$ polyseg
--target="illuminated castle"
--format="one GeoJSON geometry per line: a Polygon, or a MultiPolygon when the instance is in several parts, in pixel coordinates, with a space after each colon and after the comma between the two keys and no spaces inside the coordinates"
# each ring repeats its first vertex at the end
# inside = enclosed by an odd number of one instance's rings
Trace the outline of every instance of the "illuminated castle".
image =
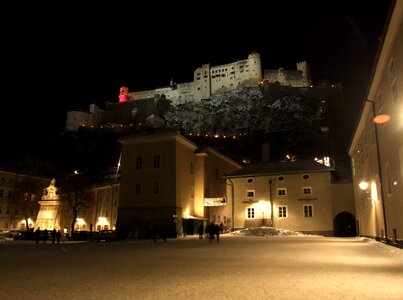
{"type": "Polygon", "coordinates": [[[262,77],[262,73],[261,58],[259,53],[253,53],[248,55],[247,59],[217,66],[210,66],[210,64],[205,64],[195,70],[193,82],[175,84],[171,81],[169,86],[151,90],[130,92],[127,87],[120,88],[119,102],[123,102],[151,98],[167,98],[174,102],[195,101],[199,101],[202,99],[207,99],[213,94],[228,91],[247,86],[257,86],[260,82],[265,81],[282,85],[296,87],[306,87],[311,85],[309,69],[306,61],[297,63],[297,70],[285,70],[281,68],[278,70],[264,70],[262,77]]]}
{"type": "Polygon", "coordinates": [[[169,86],[158,88],[152,90],[129,92],[129,87],[121,87],[119,93],[119,103],[109,103],[108,112],[101,110],[94,104],[91,105],[89,112],[78,110],[69,111],[67,116],[66,129],[69,131],[75,131],[81,126],[97,126],[101,124],[118,122],[111,115],[115,114],[120,116],[119,123],[125,123],[123,119],[135,119],[134,116],[145,112],[144,106],[148,107],[151,104],[143,105],[142,103],[151,99],[168,99],[175,104],[186,102],[196,102],[201,100],[210,98],[212,94],[234,90],[243,87],[256,87],[263,82],[285,86],[296,87],[307,87],[311,86],[311,79],[308,65],[306,61],[300,62],[296,64],[296,70],[285,70],[282,68],[275,70],[267,69],[262,71],[261,58],[259,53],[253,53],[248,55],[247,59],[217,66],[210,66],[210,64],[205,64],[198,68],[194,72],[194,77],[192,82],[175,84],[171,81],[169,86]],[[130,114],[126,118],[122,115],[130,114]]]}

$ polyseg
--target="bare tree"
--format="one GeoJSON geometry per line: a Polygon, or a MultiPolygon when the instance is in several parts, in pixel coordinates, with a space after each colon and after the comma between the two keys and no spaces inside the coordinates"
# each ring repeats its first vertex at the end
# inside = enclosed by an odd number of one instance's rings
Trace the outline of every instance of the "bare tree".
{"type": "Polygon", "coordinates": [[[82,174],[75,174],[67,177],[61,184],[61,193],[62,199],[66,202],[71,213],[71,235],[73,239],[75,231],[75,226],[79,212],[83,209],[89,207],[92,202],[93,198],[93,194],[90,190],[90,186],[87,175],[82,174]]]}
{"type": "Polygon", "coordinates": [[[22,210],[24,218],[27,231],[30,231],[29,224],[29,218],[33,217],[38,210],[38,202],[40,199],[42,193],[42,189],[39,183],[33,180],[28,178],[24,178],[23,180],[17,182],[15,186],[14,197],[15,202],[22,210]]]}

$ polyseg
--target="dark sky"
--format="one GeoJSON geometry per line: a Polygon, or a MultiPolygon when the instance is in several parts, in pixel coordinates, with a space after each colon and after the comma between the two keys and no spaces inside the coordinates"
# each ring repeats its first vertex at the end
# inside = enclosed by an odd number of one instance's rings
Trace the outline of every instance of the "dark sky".
{"type": "Polygon", "coordinates": [[[325,79],[335,82],[343,82],[347,100],[356,102],[363,97],[389,7],[389,0],[352,0],[347,1],[288,1],[246,2],[242,5],[229,2],[217,10],[217,2],[194,2],[182,8],[171,3],[162,5],[155,2],[147,4],[110,4],[103,6],[99,4],[90,8],[74,7],[66,3],[56,6],[38,7],[38,3],[10,12],[14,23],[3,29],[3,83],[1,135],[9,137],[18,135],[18,140],[28,132],[31,138],[39,137],[64,130],[67,110],[79,108],[87,110],[90,103],[96,102],[102,108],[106,100],[117,101],[119,86],[128,86],[131,91],[149,89],[168,84],[172,75],[176,83],[192,81],[194,69],[205,63],[216,65],[228,63],[238,59],[244,59],[253,51],[260,52],[264,68],[276,68],[295,69],[295,63],[306,59],[311,66],[312,78],[314,82],[325,79]],[[23,128],[17,130],[17,124],[23,128]]]}

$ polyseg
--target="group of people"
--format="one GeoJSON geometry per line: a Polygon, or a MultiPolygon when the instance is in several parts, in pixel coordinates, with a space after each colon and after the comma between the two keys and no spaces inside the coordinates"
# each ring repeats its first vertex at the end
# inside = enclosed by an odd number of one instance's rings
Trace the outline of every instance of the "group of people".
{"type": "MultiPolygon", "coordinates": [[[[45,229],[41,231],[39,226],[35,231],[35,235],[34,233],[36,243],[38,244],[41,239],[44,242],[42,243],[46,243],[48,239],[49,231],[46,229],[45,229]]],[[[62,233],[61,235],[61,230],[57,230],[54,228],[51,232],[50,230],[51,240],[53,245],[56,241],[58,245],[59,244],[61,239],[62,233]]]]}
{"type": "MultiPolygon", "coordinates": [[[[215,236],[218,244],[219,242],[219,237],[220,233],[223,233],[224,227],[222,223],[220,225],[216,224],[213,223],[215,222],[210,222],[206,227],[205,232],[208,234],[210,242],[210,243],[214,240],[215,236]]],[[[203,234],[204,228],[202,223],[199,227],[198,231],[199,235],[199,239],[201,239],[203,238],[203,234]]]]}
{"type": "Polygon", "coordinates": [[[163,239],[164,242],[167,242],[168,229],[167,228],[164,224],[163,226],[152,225],[151,228],[150,227],[152,237],[155,243],[157,242],[158,237],[162,239],[163,239]]]}

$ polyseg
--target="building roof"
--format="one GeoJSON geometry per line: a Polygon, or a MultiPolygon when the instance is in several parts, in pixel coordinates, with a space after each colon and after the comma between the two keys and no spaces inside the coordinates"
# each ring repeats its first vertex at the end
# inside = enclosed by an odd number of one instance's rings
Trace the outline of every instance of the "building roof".
{"type": "Polygon", "coordinates": [[[253,176],[276,175],[298,173],[327,172],[333,171],[335,170],[322,164],[318,163],[314,161],[304,160],[299,161],[287,162],[263,162],[255,164],[248,165],[239,170],[238,170],[222,177],[227,178],[246,177],[253,176]]]}

